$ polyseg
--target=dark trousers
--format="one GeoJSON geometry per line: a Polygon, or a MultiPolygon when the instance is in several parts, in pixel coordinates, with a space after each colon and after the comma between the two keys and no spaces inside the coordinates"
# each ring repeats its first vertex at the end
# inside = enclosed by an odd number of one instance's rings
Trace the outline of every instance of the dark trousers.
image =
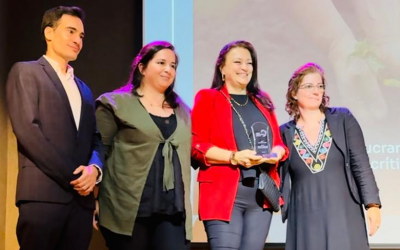
{"type": "Polygon", "coordinates": [[[204,222],[209,244],[212,250],[232,250],[236,249],[245,250],[262,250],[264,247],[265,241],[267,237],[272,217],[272,211],[262,208],[264,198],[261,192],[257,190],[258,182],[251,179],[247,181],[239,183],[237,194],[230,222],[215,220],[204,221],[204,222]]]}
{"type": "Polygon", "coordinates": [[[104,227],[99,227],[105,240],[109,250],[190,250],[190,242],[185,239],[185,221],[181,214],[169,216],[167,215],[156,215],[149,217],[138,217],[135,222],[132,234],[132,236],[121,235],[113,232],[104,227]]]}
{"type": "Polygon", "coordinates": [[[21,250],[87,250],[89,246],[92,235],[92,230],[93,210],[84,208],[74,200],[70,203],[66,204],[62,204],[39,202],[22,202],[19,206],[19,215],[17,227],[17,237],[21,250]]]}

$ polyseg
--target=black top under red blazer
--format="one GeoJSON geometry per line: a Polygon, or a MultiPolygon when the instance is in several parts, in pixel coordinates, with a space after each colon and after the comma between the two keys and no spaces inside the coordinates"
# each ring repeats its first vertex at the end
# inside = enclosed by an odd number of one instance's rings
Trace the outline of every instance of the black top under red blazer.
{"type": "MultiPolygon", "coordinates": [[[[234,134],[232,111],[230,103],[225,96],[230,97],[225,85],[220,90],[214,89],[204,89],[198,92],[195,99],[195,103],[192,112],[192,152],[193,166],[200,167],[198,175],[199,189],[199,215],[202,220],[219,220],[230,221],[239,181],[240,175],[239,166],[235,166],[230,164],[211,164],[206,160],[205,155],[210,148],[214,146],[224,149],[233,151],[237,151],[237,147],[234,134]]],[[[281,146],[285,148],[286,152],[282,159],[283,160],[287,157],[288,152],[281,139],[275,113],[269,110],[253,97],[251,97],[253,102],[270,124],[273,136],[273,146],[281,146]]],[[[277,185],[281,185],[276,165],[270,168],[268,172],[277,185]]],[[[266,199],[263,206],[266,208],[271,207],[266,199]]]]}

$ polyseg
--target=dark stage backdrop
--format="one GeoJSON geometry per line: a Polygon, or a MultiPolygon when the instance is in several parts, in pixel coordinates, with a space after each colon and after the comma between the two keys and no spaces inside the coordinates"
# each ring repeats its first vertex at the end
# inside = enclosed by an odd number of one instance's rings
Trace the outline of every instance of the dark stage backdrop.
{"type": "MultiPolygon", "coordinates": [[[[7,180],[7,171],[5,170],[7,165],[7,147],[3,146],[7,144],[7,122],[5,110],[4,95],[4,89],[3,84],[5,77],[5,55],[4,57],[5,49],[5,42],[2,34],[0,32],[0,205],[0,248],[4,246],[5,242],[5,233],[1,232],[5,232],[6,216],[6,206],[5,206],[7,198],[7,190],[6,186],[7,180]]],[[[5,2],[0,1],[0,31],[3,31],[5,28],[5,2]]]]}
{"type": "Polygon", "coordinates": [[[84,46],[76,62],[72,62],[76,76],[88,84],[96,97],[105,92],[115,89],[127,81],[130,70],[130,65],[134,57],[139,51],[142,45],[142,1],[123,0],[115,1],[99,0],[93,1],[89,0],[73,1],[75,0],[63,1],[58,0],[36,1],[23,0],[15,1],[7,0],[6,12],[7,20],[6,30],[1,30],[1,39],[6,38],[5,68],[7,72],[16,61],[36,60],[45,53],[45,43],[41,38],[40,29],[42,16],[47,9],[60,5],[81,7],[86,13],[84,46]]]}

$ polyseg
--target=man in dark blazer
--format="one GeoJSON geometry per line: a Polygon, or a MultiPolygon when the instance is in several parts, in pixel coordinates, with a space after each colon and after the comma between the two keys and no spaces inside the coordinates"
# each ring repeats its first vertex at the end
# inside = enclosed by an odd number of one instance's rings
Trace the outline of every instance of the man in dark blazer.
{"type": "Polygon", "coordinates": [[[70,249],[77,250],[88,248],[92,233],[92,222],[95,203],[92,188],[101,180],[102,158],[101,140],[97,131],[94,113],[94,101],[90,89],[80,80],[74,76],[72,67],[67,64],[76,59],[83,45],[84,28],[82,22],[84,13],[80,8],[60,6],[49,10],[43,15],[42,33],[47,45],[46,54],[37,61],[16,63],[11,69],[7,83],[7,102],[12,125],[18,144],[19,164],[16,203],[19,209],[19,216],[17,228],[17,236],[21,249],[50,250],[70,249]]]}

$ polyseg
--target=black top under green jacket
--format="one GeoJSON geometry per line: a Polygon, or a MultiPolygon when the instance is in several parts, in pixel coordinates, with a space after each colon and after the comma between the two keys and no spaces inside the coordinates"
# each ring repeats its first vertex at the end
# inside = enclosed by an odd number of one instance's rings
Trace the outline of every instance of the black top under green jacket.
{"type": "MultiPolygon", "coordinates": [[[[182,103],[174,110],[177,120],[177,127],[174,133],[166,140],[148,112],[140,102],[138,97],[129,92],[117,91],[101,95],[96,102],[96,111],[97,125],[102,137],[106,158],[106,167],[103,180],[100,189],[99,201],[100,209],[100,225],[116,233],[127,235],[132,235],[133,228],[139,207],[142,194],[151,165],[160,143],[164,143],[163,156],[172,155],[173,146],[175,148],[179,157],[182,173],[182,178],[184,185],[184,197],[186,220],[186,237],[189,241],[192,237],[192,212],[190,200],[190,190],[191,170],[190,165],[191,133],[190,112],[188,107],[182,103]]],[[[171,159],[166,165],[172,165],[172,158],[166,157],[171,159]]],[[[166,185],[171,186],[172,182],[166,185]]]]}

